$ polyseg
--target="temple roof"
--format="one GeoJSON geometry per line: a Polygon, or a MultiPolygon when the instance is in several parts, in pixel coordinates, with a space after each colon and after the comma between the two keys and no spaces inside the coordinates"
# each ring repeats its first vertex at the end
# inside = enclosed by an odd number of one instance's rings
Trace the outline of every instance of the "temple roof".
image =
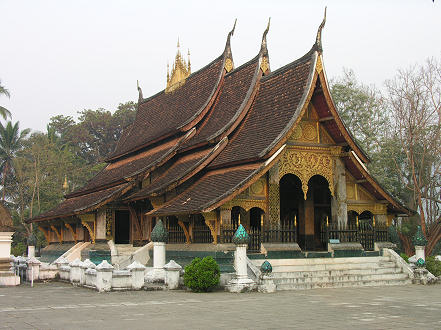
{"type": "Polygon", "coordinates": [[[287,131],[292,127],[293,123],[299,116],[305,100],[305,94],[308,90],[315,63],[316,53],[310,52],[300,59],[262,78],[260,82],[259,91],[252,106],[241,125],[230,139],[230,142],[223,152],[214,160],[210,167],[217,167],[240,162],[255,161],[270,156],[276,145],[287,136],[287,131]]]}
{"type": "Polygon", "coordinates": [[[116,186],[76,197],[66,199],[54,208],[37,216],[32,219],[33,222],[36,222],[53,219],[60,217],[60,216],[67,217],[92,211],[96,209],[102,205],[112,201],[119,197],[128,190],[132,186],[128,183],[124,183],[116,186]]]}
{"type": "Polygon", "coordinates": [[[203,68],[187,77],[171,90],[161,92],[145,100],[139,87],[140,98],[135,122],[124,130],[115,151],[108,159],[109,164],[82,188],[66,196],[66,200],[54,209],[33,219],[37,221],[76,214],[96,207],[117,198],[124,203],[160,195],[175,188],[178,195],[152,211],[149,215],[164,215],[205,212],[214,209],[229,200],[249,186],[269,169],[279,157],[294,129],[300,121],[310,102],[314,104],[321,123],[337,144],[346,146],[350,153],[344,157],[345,164],[354,177],[367,179],[363,186],[379,200],[387,201],[391,212],[409,212],[370,176],[364,164],[369,159],[354,140],[340,118],[331,98],[322,62],[321,30],[325,24],[324,19],[318,31],[315,44],[305,55],[273,72],[269,71],[269,58],[266,41],[269,25],[263,34],[260,51],[256,57],[237,68],[233,66],[230,42],[234,29],[229,33],[223,54],[203,68]]]}

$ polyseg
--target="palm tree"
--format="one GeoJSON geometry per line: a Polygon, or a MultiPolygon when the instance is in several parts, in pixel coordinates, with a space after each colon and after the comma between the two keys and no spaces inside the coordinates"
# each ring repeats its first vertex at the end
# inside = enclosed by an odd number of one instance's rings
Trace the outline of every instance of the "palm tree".
{"type": "MultiPolygon", "coordinates": [[[[0,116],[2,116],[6,121],[6,119],[8,116],[11,117],[11,113],[5,108],[1,106],[0,107],[0,116]]],[[[10,97],[10,93],[9,92],[5,87],[1,85],[1,79],[0,82],[0,95],[4,95],[8,97],[8,98],[10,97]]]]}
{"type": "Polygon", "coordinates": [[[25,129],[20,132],[19,127],[19,121],[14,124],[9,120],[5,126],[0,122],[0,169],[2,172],[2,185],[3,189],[2,200],[6,199],[5,198],[5,187],[6,177],[13,169],[13,161],[18,151],[22,149],[24,138],[30,133],[30,129],[25,129]]]}

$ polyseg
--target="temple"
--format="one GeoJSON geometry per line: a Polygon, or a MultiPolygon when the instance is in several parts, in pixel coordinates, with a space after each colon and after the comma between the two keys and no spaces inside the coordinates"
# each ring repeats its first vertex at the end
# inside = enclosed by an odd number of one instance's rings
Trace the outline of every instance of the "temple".
{"type": "Polygon", "coordinates": [[[375,241],[387,241],[387,227],[396,216],[407,216],[411,212],[381,186],[368,171],[369,157],[359,146],[341,119],[332,99],[324,66],[321,36],[325,22],[323,18],[311,49],[301,57],[272,72],[266,38],[270,24],[263,33],[260,48],[254,58],[236,68],[230,44],[235,27],[228,34],[223,52],[211,62],[196,72],[191,72],[190,59],[184,60],[179,48],[164,90],[145,99],[140,88],[136,119],[123,133],[114,151],[106,160],[107,166],[80,189],[66,195],[65,200],[53,209],[30,220],[43,232],[49,245],[71,246],[79,242],[90,242],[89,246],[110,246],[109,250],[141,247],[149,242],[152,229],[158,219],[162,219],[169,233],[168,243],[176,250],[208,251],[230,243],[235,230],[241,223],[251,236],[247,253],[259,253],[272,244],[298,245],[301,251],[327,251],[329,240],[360,242],[365,251],[373,250],[375,241]]]}

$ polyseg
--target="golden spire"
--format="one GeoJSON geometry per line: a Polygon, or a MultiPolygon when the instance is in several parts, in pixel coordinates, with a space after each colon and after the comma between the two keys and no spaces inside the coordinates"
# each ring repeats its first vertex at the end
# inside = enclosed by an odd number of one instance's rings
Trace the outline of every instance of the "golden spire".
{"type": "Polygon", "coordinates": [[[64,181],[63,186],[62,185],[64,191],[67,191],[69,187],[67,180],[67,175],[65,175],[65,177],[64,181]]]}
{"type": "Polygon", "coordinates": [[[190,55],[190,51],[188,48],[188,64],[187,62],[188,66],[187,65],[188,69],[189,74],[191,74],[191,70],[190,55]]]}
{"type": "Polygon", "coordinates": [[[180,42],[178,37],[177,46],[177,51],[174,62],[170,73],[169,70],[169,65],[167,68],[167,85],[165,91],[167,93],[171,92],[177,89],[185,83],[185,79],[190,75],[191,71],[190,58],[189,59],[190,53],[188,50],[188,65],[182,57],[180,51],[180,42]]]}

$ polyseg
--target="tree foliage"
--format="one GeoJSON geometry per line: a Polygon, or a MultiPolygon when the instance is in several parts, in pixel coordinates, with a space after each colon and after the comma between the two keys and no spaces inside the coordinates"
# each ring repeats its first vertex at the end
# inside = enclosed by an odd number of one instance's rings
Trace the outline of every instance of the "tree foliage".
{"type": "Polygon", "coordinates": [[[367,151],[372,161],[368,166],[370,171],[384,187],[411,209],[415,210],[419,213],[402,222],[398,232],[403,248],[408,255],[412,254],[411,238],[415,232],[416,226],[420,224],[429,242],[426,251],[429,255],[441,237],[441,90],[441,63],[434,59],[429,59],[422,65],[416,65],[404,70],[399,70],[394,78],[386,82],[384,96],[375,88],[358,83],[352,71],[345,71],[343,77],[333,80],[331,89],[334,101],[344,121],[363,149],[367,151]]]}
{"type": "MultiPolygon", "coordinates": [[[[0,106],[0,116],[4,118],[6,121],[7,117],[11,117],[11,113],[7,109],[2,106],[0,106]]],[[[9,98],[10,96],[9,90],[4,87],[1,82],[1,79],[0,82],[0,96],[3,95],[9,98]]]]}
{"type": "Polygon", "coordinates": [[[56,116],[51,119],[46,132],[35,132],[29,135],[29,130],[20,131],[17,122],[14,126],[10,121],[6,126],[0,126],[0,153],[2,184],[3,193],[8,204],[12,211],[16,232],[14,236],[14,247],[20,242],[24,243],[33,229],[40,243],[44,238],[40,233],[24,222],[28,219],[52,208],[63,200],[63,195],[82,186],[96,173],[104,167],[103,159],[114,149],[123,129],[133,121],[136,111],[136,103],[128,102],[120,105],[114,113],[101,109],[80,111],[78,121],[69,116],[56,116]],[[66,177],[68,184],[68,190],[63,190],[63,184],[66,177]]]}

